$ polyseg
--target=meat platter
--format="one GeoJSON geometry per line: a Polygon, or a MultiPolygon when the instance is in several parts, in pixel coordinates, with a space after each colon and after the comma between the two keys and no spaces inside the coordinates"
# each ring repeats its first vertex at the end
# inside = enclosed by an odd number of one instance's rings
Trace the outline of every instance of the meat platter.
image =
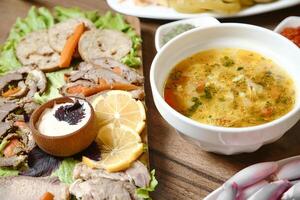
{"type": "Polygon", "coordinates": [[[18,18],[13,26],[5,43],[1,46],[0,53],[0,192],[1,200],[21,200],[43,199],[66,200],[70,199],[99,200],[121,199],[123,200],[150,199],[150,194],[156,187],[155,171],[150,169],[148,158],[146,120],[144,100],[144,80],[142,66],[140,27],[138,19],[109,12],[101,15],[96,11],[87,11],[76,8],[56,7],[52,10],[32,7],[25,18],[18,18]]]}

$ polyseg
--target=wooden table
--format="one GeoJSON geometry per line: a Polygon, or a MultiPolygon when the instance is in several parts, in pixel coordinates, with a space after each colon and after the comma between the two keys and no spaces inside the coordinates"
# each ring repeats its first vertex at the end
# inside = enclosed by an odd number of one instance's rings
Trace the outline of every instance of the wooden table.
{"type": "MultiPolygon", "coordinates": [[[[242,168],[257,162],[276,160],[300,154],[300,130],[300,122],[295,126],[278,141],[272,144],[264,146],[255,153],[230,156],[217,155],[212,153],[208,153],[201,150],[197,147],[185,141],[176,133],[174,129],[165,122],[159,114],[153,102],[149,81],[149,71],[152,60],[156,53],[154,45],[154,35],[157,27],[166,22],[151,20],[142,20],[142,35],[143,39],[144,71],[146,79],[146,90],[147,96],[146,101],[148,109],[148,126],[151,166],[156,169],[159,182],[159,186],[153,195],[153,199],[158,200],[170,200],[201,199],[218,187],[228,178],[242,168]]],[[[13,0],[0,0],[0,7],[1,24],[0,35],[0,43],[4,41],[11,26],[15,21],[17,16],[24,17],[31,5],[42,6],[50,8],[56,5],[69,6],[78,6],[84,9],[97,9],[101,12],[106,12],[109,8],[104,0],[33,0],[29,1],[13,0]]],[[[295,15],[300,15],[300,6],[295,7],[262,15],[233,19],[220,20],[224,22],[239,22],[253,24],[269,28],[271,29],[283,19],[288,16],[295,15]]]]}

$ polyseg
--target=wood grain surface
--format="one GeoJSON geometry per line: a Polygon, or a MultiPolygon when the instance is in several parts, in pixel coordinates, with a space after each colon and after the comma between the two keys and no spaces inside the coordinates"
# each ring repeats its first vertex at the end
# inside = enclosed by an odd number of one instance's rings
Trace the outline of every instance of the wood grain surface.
{"type": "MultiPolygon", "coordinates": [[[[208,194],[218,187],[227,179],[236,172],[242,168],[257,162],[276,160],[300,154],[300,122],[295,126],[276,142],[265,146],[254,153],[226,156],[204,152],[194,145],[190,144],[182,139],[171,126],[166,123],[159,114],[153,102],[149,81],[149,72],[151,63],[156,53],[154,45],[154,35],[157,27],[167,21],[159,21],[143,19],[142,26],[144,72],[146,80],[146,101],[148,109],[147,113],[148,121],[148,128],[150,155],[150,163],[152,167],[156,169],[159,182],[159,186],[153,195],[153,199],[158,200],[183,200],[187,199],[196,200],[202,199],[208,194]]],[[[13,24],[17,16],[25,16],[31,5],[42,6],[50,8],[56,5],[69,6],[78,6],[84,9],[98,9],[101,13],[110,9],[104,0],[37,0],[33,1],[9,0],[0,0],[0,15],[1,21],[0,38],[0,42],[4,41],[12,24],[13,24]]],[[[300,15],[300,6],[260,15],[235,19],[220,20],[223,22],[237,22],[253,24],[273,29],[283,18],[294,15],[300,15]]]]}

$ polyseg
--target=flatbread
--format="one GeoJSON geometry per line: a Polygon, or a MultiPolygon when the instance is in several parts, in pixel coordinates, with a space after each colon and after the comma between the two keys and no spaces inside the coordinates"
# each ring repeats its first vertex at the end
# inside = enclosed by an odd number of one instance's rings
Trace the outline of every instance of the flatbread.
{"type": "Polygon", "coordinates": [[[19,43],[16,48],[16,53],[17,57],[22,64],[24,65],[35,66],[42,70],[43,71],[51,71],[55,70],[59,68],[60,57],[59,53],[53,50],[50,46],[48,42],[48,34],[47,30],[39,30],[41,31],[36,31],[28,34],[28,35],[21,39],[19,43]]]}
{"type": "Polygon", "coordinates": [[[48,30],[49,42],[50,45],[54,50],[58,52],[62,52],[63,49],[68,38],[74,33],[75,29],[80,23],[84,23],[85,26],[87,30],[91,30],[96,28],[95,27],[93,23],[89,20],[84,18],[73,18],[60,23],[56,24],[48,30]]]}
{"type": "Polygon", "coordinates": [[[132,47],[132,42],[130,38],[125,33],[118,31],[106,29],[100,30],[102,29],[93,30],[87,31],[81,36],[78,46],[79,52],[83,60],[88,62],[92,60],[92,59],[96,59],[106,57],[113,58],[119,61],[123,57],[129,53],[132,47]]]}

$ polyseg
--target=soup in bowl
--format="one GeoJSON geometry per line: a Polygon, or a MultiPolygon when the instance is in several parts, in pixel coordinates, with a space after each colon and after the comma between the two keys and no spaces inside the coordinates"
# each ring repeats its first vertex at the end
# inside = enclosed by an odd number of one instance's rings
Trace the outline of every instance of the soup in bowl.
{"type": "Polygon", "coordinates": [[[163,118],[172,126],[186,139],[196,144],[205,150],[225,154],[231,154],[254,151],[263,145],[277,140],[299,120],[300,116],[299,88],[300,84],[300,52],[297,46],[282,36],[267,29],[251,25],[232,23],[227,23],[204,28],[197,28],[182,34],[163,47],[158,53],[152,63],[150,74],[150,81],[155,104],[163,118]]]}
{"type": "Polygon", "coordinates": [[[272,121],[286,114],[293,108],[295,101],[295,93],[293,81],[286,71],[271,60],[255,52],[242,49],[232,48],[219,48],[199,52],[179,62],[171,71],[167,79],[164,91],[164,97],[166,102],[177,111],[186,116],[201,123],[218,126],[227,127],[243,127],[254,126],[272,121]]]}

